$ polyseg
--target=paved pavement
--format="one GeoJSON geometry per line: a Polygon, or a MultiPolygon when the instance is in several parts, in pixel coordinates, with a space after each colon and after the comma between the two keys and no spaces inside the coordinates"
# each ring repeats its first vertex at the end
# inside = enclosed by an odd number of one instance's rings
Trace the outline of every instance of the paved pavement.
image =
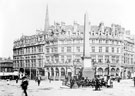
{"type": "MultiPolygon", "coordinates": [[[[120,83],[114,82],[114,87],[112,88],[102,88],[101,91],[94,91],[94,89],[90,87],[84,88],[71,89],[67,87],[61,87],[62,85],[60,81],[52,81],[50,84],[49,81],[42,81],[40,86],[37,85],[37,82],[33,81],[29,81],[28,94],[28,96],[135,96],[135,87],[133,86],[133,82],[130,78],[130,80],[122,80],[120,83]]],[[[15,81],[10,81],[10,85],[7,85],[6,81],[1,80],[0,83],[0,96],[22,96],[22,88],[21,90],[20,85],[21,81],[19,81],[16,85],[15,81]]]]}

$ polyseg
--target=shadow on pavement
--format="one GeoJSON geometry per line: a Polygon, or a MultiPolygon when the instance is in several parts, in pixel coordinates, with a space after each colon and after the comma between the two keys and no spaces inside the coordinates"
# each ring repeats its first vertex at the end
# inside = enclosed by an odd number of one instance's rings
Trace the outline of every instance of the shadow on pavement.
{"type": "Polygon", "coordinates": [[[102,89],[97,90],[93,89],[93,91],[102,91],[102,89]]]}
{"type": "Polygon", "coordinates": [[[53,89],[53,87],[50,87],[46,88],[38,88],[38,90],[49,90],[53,89]]]}

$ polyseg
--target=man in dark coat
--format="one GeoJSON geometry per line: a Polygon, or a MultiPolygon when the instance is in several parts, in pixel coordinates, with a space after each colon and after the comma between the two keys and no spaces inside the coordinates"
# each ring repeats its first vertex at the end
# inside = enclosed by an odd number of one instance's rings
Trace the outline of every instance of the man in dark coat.
{"type": "Polygon", "coordinates": [[[29,96],[27,94],[27,91],[28,81],[26,77],[23,77],[22,80],[21,86],[25,95],[25,96],[29,96]]]}
{"type": "Polygon", "coordinates": [[[70,81],[70,88],[72,89],[73,86],[75,82],[74,78],[71,78],[70,81]]]}
{"type": "Polygon", "coordinates": [[[98,78],[96,76],[95,81],[95,90],[99,90],[98,89],[100,90],[100,83],[98,78]]]}
{"type": "Polygon", "coordinates": [[[37,80],[38,82],[38,86],[39,86],[41,81],[41,77],[39,75],[37,79],[39,80],[37,80]]]}

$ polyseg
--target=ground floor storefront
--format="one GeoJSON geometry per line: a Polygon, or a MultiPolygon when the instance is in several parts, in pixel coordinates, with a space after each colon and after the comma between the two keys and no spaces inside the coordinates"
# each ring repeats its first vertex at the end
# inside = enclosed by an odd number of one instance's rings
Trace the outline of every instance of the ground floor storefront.
{"type": "MultiPolygon", "coordinates": [[[[79,74],[80,71],[82,71],[82,67],[80,66],[74,67],[76,66],[46,66],[43,68],[22,68],[18,69],[19,73],[22,73],[19,75],[23,75],[19,77],[21,77],[24,75],[22,74],[28,75],[30,79],[34,79],[38,76],[40,75],[42,78],[43,79],[59,80],[61,80],[65,79],[65,76],[71,77],[79,74]]],[[[95,68],[93,68],[93,70],[95,73],[95,75],[98,75],[102,77],[109,75],[112,77],[120,76],[123,79],[128,79],[132,78],[132,74],[134,73],[133,69],[134,71],[133,67],[128,67],[112,66],[98,66],[95,68]]]]}

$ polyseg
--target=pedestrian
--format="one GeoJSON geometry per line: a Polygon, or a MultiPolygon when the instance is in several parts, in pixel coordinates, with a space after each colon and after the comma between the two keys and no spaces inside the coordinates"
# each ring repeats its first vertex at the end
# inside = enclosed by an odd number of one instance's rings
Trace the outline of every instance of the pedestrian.
{"type": "Polygon", "coordinates": [[[72,89],[73,86],[75,82],[74,78],[71,78],[70,81],[70,88],[72,89]]]}
{"type": "Polygon", "coordinates": [[[121,78],[118,76],[118,83],[119,83],[121,78]]]}
{"type": "Polygon", "coordinates": [[[41,77],[39,75],[37,79],[39,80],[37,80],[38,82],[38,86],[39,86],[41,81],[41,77]]]}
{"type": "Polygon", "coordinates": [[[66,74],[65,76],[65,85],[67,85],[68,80],[68,76],[66,74]]]}
{"type": "Polygon", "coordinates": [[[109,75],[107,83],[107,88],[112,87],[113,87],[113,83],[110,77],[109,75]]]}
{"type": "Polygon", "coordinates": [[[51,83],[51,77],[47,78],[49,79],[49,83],[51,83]]]}
{"type": "Polygon", "coordinates": [[[28,96],[27,92],[28,82],[27,77],[23,77],[22,80],[21,86],[23,91],[23,94],[25,94],[25,96],[28,96]]]}
{"type": "Polygon", "coordinates": [[[7,79],[7,85],[9,85],[9,79],[7,79]]]}
{"type": "Polygon", "coordinates": [[[16,79],[16,83],[18,83],[18,76],[16,79]]]}
{"type": "Polygon", "coordinates": [[[96,76],[95,81],[95,90],[100,90],[100,83],[98,78],[96,76]]]}

